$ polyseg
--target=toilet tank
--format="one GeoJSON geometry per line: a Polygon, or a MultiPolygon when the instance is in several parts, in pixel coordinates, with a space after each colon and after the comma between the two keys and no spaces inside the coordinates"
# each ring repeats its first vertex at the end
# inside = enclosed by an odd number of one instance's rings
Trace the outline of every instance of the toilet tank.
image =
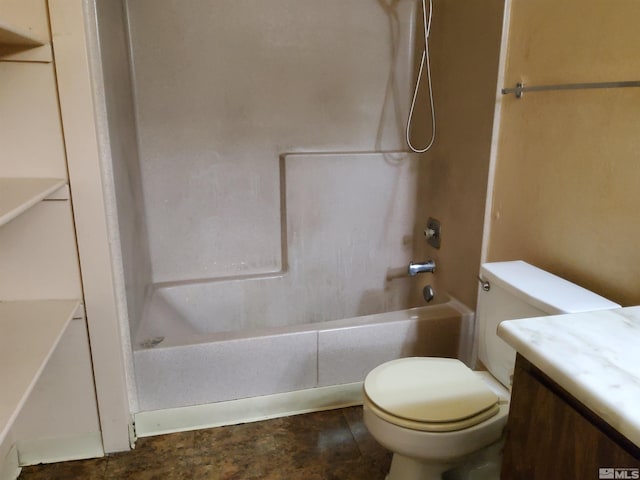
{"type": "Polygon", "coordinates": [[[522,261],[483,263],[480,271],[482,279],[489,282],[490,287],[488,291],[480,290],[476,317],[478,336],[478,356],[487,369],[505,386],[510,387],[511,379],[515,364],[515,351],[497,336],[497,328],[500,322],[513,319],[616,308],[621,306],[592,292],[561,278],[522,261]]]}

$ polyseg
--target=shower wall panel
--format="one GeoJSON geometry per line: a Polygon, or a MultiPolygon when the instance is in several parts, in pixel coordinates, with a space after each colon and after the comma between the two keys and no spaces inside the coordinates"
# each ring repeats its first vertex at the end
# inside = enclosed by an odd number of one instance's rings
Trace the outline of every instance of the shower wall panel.
{"type": "Polygon", "coordinates": [[[104,96],[107,118],[103,120],[108,122],[108,136],[115,193],[122,258],[122,265],[125,283],[130,332],[134,334],[142,317],[145,292],[151,281],[151,266],[146,228],[142,189],[142,182],[138,155],[136,129],[133,102],[133,94],[129,68],[128,47],[125,12],[122,2],[110,0],[97,0],[95,4],[98,23],[100,53],[104,83],[104,90],[99,93],[104,96]]]}
{"type": "MultiPolygon", "coordinates": [[[[347,152],[404,150],[403,139],[414,61],[413,35],[417,2],[408,0],[390,3],[373,0],[160,0],[127,0],[140,160],[154,283],[263,275],[287,270],[282,197],[284,193],[280,164],[282,154],[300,152],[347,152]]],[[[352,189],[374,189],[365,166],[352,189]]],[[[357,215],[384,215],[375,204],[358,207],[357,215]]],[[[323,177],[331,174],[332,162],[318,162],[313,165],[323,177]]],[[[326,196],[335,188],[331,181],[320,185],[326,196]]],[[[334,208],[341,209],[337,192],[334,208]]]]}
{"type": "Polygon", "coordinates": [[[285,193],[282,207],[286,219],[282,227],[286,234],[286,270],[277,274],[162,286],[155,291],[147,315],[155,317],[146,326],[153,329],[140,339],[167,335],[167,325],[179,322],[199,333],[215,333],[323,322],[399,310],[423,304],[419,291],[427,279],[407,277],[407,266],[412,258],[412,249],[419,160],[415,154],[292,154],[283,157],[281,166],[285,193]],[[362,181],[363,171],[367,181],[362,181]]]}

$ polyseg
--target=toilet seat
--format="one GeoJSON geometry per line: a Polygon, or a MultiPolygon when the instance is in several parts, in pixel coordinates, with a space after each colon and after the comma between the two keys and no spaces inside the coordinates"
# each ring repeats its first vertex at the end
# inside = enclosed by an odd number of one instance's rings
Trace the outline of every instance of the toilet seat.
{"type": "Polygon", "coordinates": [[[497,414],[499,410],[499,398],[474,372],[461,362],[455,359],[424,357],[413,357],[400,359],[385,363],[372,370],[366,378],[364,384],[364,394],[369,407],[381,418],[396,425],[415,430],[430,432],[447,432],[464,429],[478,424],[497,414]]]}

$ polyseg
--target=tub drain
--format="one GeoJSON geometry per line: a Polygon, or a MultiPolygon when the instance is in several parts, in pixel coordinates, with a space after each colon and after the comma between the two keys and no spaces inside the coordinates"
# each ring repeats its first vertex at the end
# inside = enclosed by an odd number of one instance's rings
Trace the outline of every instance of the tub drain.
{"type": "Polygon", "coordinates": [[[141,348],[152,348],[160,344],[165,338],[164,336],[157,336],[159,337],[155,337],[148,339],[147,339],[140,343],[141,348]]]}

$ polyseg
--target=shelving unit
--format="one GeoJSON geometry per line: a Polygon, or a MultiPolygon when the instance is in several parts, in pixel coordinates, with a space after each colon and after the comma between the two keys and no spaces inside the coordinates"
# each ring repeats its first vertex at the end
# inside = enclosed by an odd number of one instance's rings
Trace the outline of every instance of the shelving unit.
{"type": "Polygon", "coordinates": [[[99,440],[99,427],[82,299],[82,289],[67,175],[66,159],[49,29],[48,4],[47,0],[12,1],[0,0],[0,75],[6,88],[0,98],[1,113],[7,124],[0,142],[7,154],[0,159],[0,265],[0,371],[0,476],[19,471],[18,465],[26,458],[35,458],[35,463],[55,457],[56,448],[63,450],[76,442],[95,454],[99,440]],[[8,447],[14,453],[5,457],[8,447]],[[42,202],[47,200],[63,200],[58,202],[42,202]]]}
{"type": "Polygon", "coordinates": [[[58,190],[66,184],[65,179],[47,178],[0,178],[0,226],[4,225],[36,204],[58,190]]]}
{"type": "MultiPolygon", "coordinates": [[[[2,389],[2,398],[0,404],[0,444],[4,439],[11,427],[73,316],[80,304],[80,300],[44,300],[40,301],[0,301],[0,382],[2,389]]],[[[66,179],[50,178],[0,178],[0,227],[11,221],[66,185],[66,179]]],[[[0,30],[4,34],[8,30],[0,30]]]]}
{"type": "Polygon", "coordinates": [[[0,374],[0,384],[2,388],[2,401],[0,401],[0,443],[2,443],[54,350],[80,304],[79,300],[43,300],[41,301],[20,301],[0,302],[0,374]]]}

